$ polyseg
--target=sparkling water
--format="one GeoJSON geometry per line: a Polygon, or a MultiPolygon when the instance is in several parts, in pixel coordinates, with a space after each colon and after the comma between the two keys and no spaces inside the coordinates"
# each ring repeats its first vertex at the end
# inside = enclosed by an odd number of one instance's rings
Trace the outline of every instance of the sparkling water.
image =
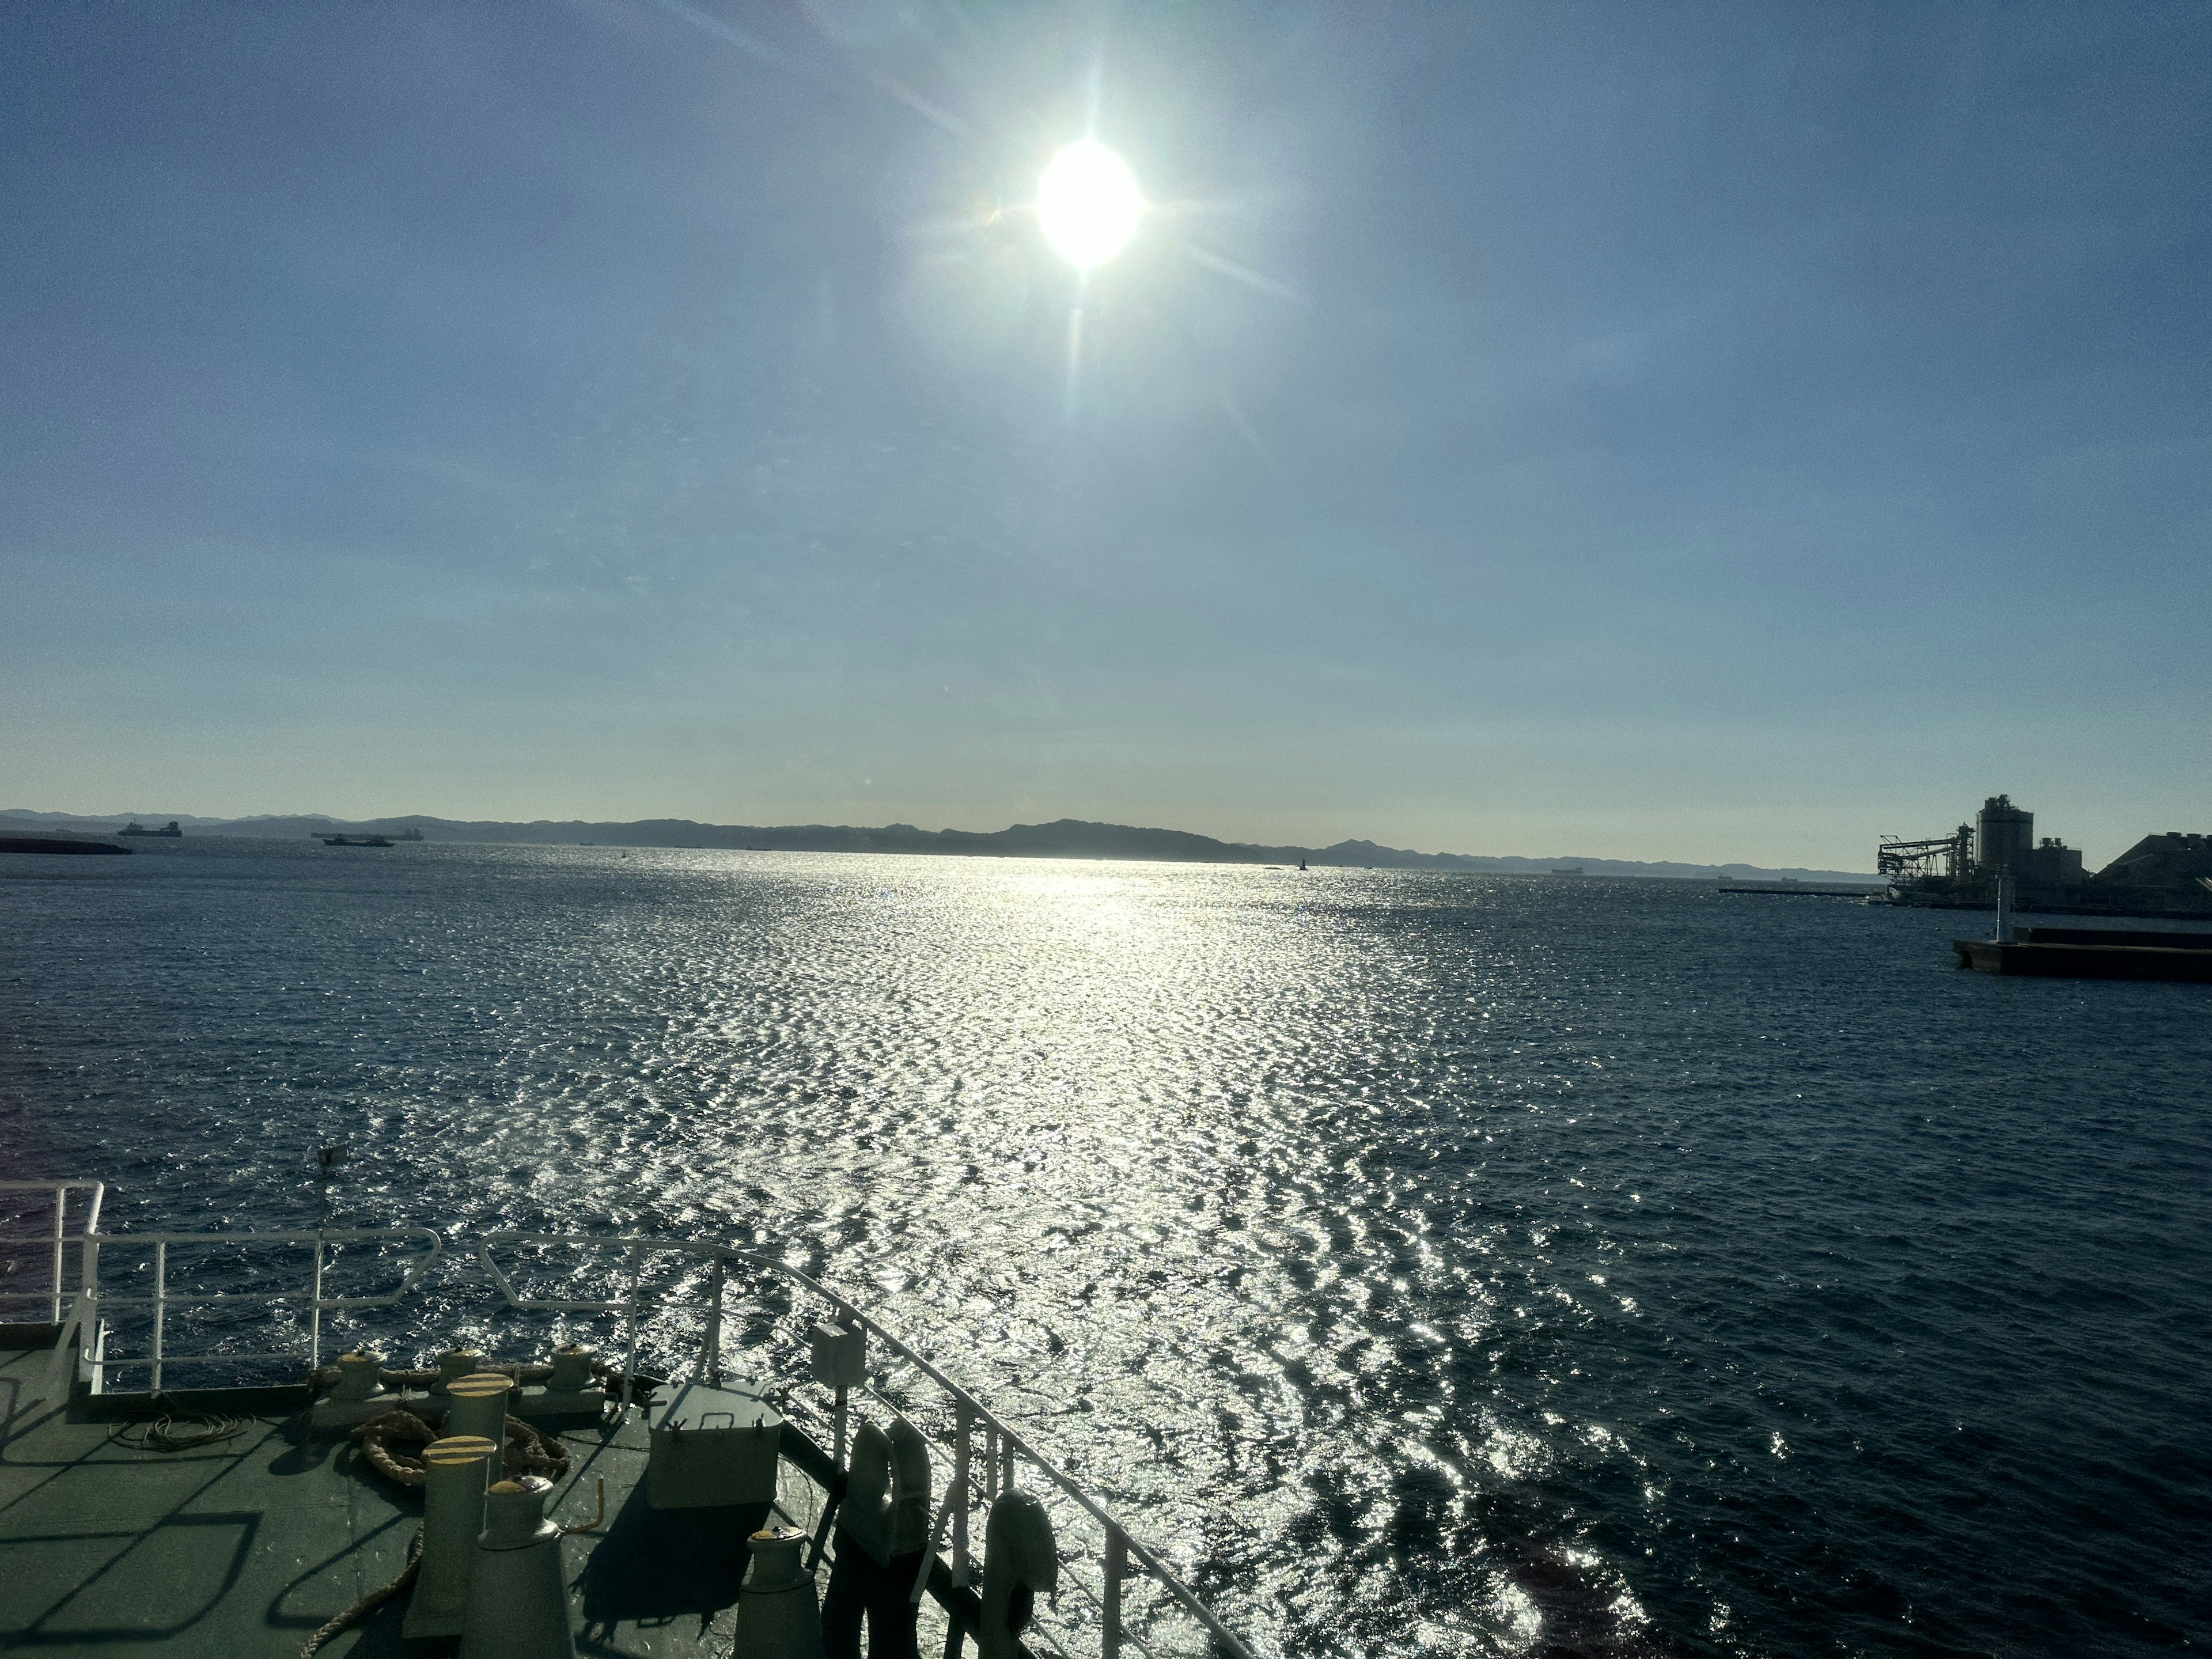
{"type": "Polygon", "coordinates": [[[105,1178],[113,1228],[312,1225],[316,1146],[353,1148],[328,1201],[336,1224],[623,1230],[789,1249],[1014,1416],[1263,1646],[1304,1653],[2151,1654],[2212,1643],[2207,1262],[2212,1262],[2212,987],[1995,978],[1957,970],[1945,941],[1987,919],[1814,899],[1722,896],[1705,884],[1089,863],[423,844],[382,850],[193,838],[116,860],[0,859],[0,1174],[105,1178]]]}

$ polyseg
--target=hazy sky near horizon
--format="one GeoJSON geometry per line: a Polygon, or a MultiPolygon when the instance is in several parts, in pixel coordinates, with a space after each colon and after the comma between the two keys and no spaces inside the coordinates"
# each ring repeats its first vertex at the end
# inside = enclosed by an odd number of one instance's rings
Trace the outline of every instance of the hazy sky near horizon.
{"type": "Polygon", "coordinates": [[[1073,815],[1273,841],[1869,868],[1878,832],[1940,833],[2002,788],[2099,863],[2148,830],[2212,828],[2207,580],[2212,512],[2212,9],[2199,5],[987,5],[970,0],[592,0],[541,7],[14,4],[0,32],[0,805],[47,809],[1002,824],[1073,815]],[[1095,112],[1152,204],[1129,250],[1091,275],[1070,375],[1074,279],[1027,211],[1041,168],[1095,112]]]}

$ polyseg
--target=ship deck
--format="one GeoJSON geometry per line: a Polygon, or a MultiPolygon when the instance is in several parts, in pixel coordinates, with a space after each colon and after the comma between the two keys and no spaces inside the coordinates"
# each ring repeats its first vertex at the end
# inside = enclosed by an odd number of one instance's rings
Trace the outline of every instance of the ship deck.
{"type": "MultiPolygon", "coordinates": [[[[193,1407],[235,1413],[240,1431],[217,1445],[171,1453],[132,1449],[114,1437],[118,1425],[33,1402],[51,1358],[49,1349],[0,1349],[0,1648],[112,1656],[203,1653],[234,1659],[292,1659],[322,1624],[400,1573],[422,1510],[419,1495],[386,1484],[343,1430],[310,1431],[303,1411],[269,1410],[269,1395],[195,1395],[193,1407]]],[[[747,1535],[768,1517],[769,1505],[656,1512],[644,1500],[647,1430],[635,1413],[617,1425],[564,1431],[572,1469],[549,1501],[549,1514],[566,1525],[592,1521],[597,1480],[605,1480],[606,1522],[599,1534],[571,1536],[562,1543],[579,1655],[686,1656],[728,1653],[747,1535]]],[[[422,1656],[454,1650],[457,1642],[402,1644],[403,1594],[325,1645],[328,1656],[422,1656]]],[[[775,1507],[788,1522],[815,1530],[823,1491],[786,1459],[775,1507]]],[[[923,1643],[944,1626],[936,1606],[924,1600],[923,1643]]]]}

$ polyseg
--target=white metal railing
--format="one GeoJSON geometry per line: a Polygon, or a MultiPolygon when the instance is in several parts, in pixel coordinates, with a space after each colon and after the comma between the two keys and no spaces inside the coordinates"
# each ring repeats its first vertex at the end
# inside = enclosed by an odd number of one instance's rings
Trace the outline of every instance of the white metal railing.
{"type": "Polygon", "coordinates": [[[149,1310],[150,1352],[138,1358],[116,1358],[102,1340],[93,1343],[92,1392],[104,1393],[106,1373],[121,1368],[150,1367],[149,1393],[160,1394],[167,1369],[181,1364],[238,1365],[257,1361],[305,1359],[310,1372],[320,1363],[322,1317],[326,1310],[391,1306],[412,1290],[442,1252],[442,1241],[428,1228],[330,1229],[295,1232],[135,1232],[87,1235],[82,1324],[105,1336],[110,1310],[144,1308],[149,1310]],[[166,1352],[168,1316],[175,1310],[242,1302],[262,1305],[300,1304],[308,1310],[307,1349],[177,1354],[166,1352]],[[168,1287],[169,1248],[223,1245],[308,1247],[312,1251],[304,1291],[198,1291],[174,1295],[168,1287]],[[427,1249],[407,1263],[398,1287],[380,1295],[331,1297],[324,1292],[329,1246],[369,1242],[427,1243],[427,1249]],[[102,1260],[114,1254],[135,1254],[151,1247],[152,1286],[149,1295],[112,1295],[100,1285],[102,1260]]]}
{"type": "MultiPolygon", "coordinates": [[[[985,1506],[1014,1485],[1018,1462],[1024,1462],[1104,1532],[1099,1589],[1075,1585],[1099,1610],[1102,1659],[1120,1659],[1124,1643],[1152,1651],[1127,1626],[1125,1588],[1133,1564],[1196,1621],[1228,1659],[1255,1659],[1250,1650],[1154,1553],[1131,1537],[1097,1500],[967,1390],[856,1305],[787,1262],[746,1249],[708,1241],[497,1231],[481,1236],[477,1253],[486,1273],[510,1305],[522,1310],[620,1315],[624,1350],[625,1407],[629,1378],[635,1371],[644,1314],[678,1309],[704,1315],[696,1372],[720,1379],[731,1264],[780,1279],[826,1304],[836,1324],[866,1333],[943,1391],[952,1412],[952,1477],[931,1530],[913,1596],[917,1601],[950,1523],[952,1582],[957,1589],[972,1583],[969,1516],[978,1494],[985,1506]],[[524,1296],[493,1255],[495,1245],[621,1249],[625,1288],[619,1300],[592,1300],[524,1296]],[[642,1295],[646,1256],[667,1251],[710,1263],[706,1301],[669,1301],[642,1295]],[[980,1480],[976,1476],[975,1432],[982,1434],[980,1480]]],[[[836,1386],[832,1414],[836,1459],[842,1469],[847,1437],[848,1389],[836,1386]]],[[[900,1408],[870,1389],[887,1410],[900,1408]]]]}
{"type": "MultiPolygon", "coordinates": [[[[96,1231],[105,1194],[104,1183],[95,1181],[0,1181],[0,1194],[25,1194],[42,1195],[52,1204],[52,1226],[34,1233],[0,1233],[0,1247],[26,1247],[50,1254],[49,1285],[45,1291],[0,1292],[0,1308],[9,1304],[47,1303],[47,1323],[60,1324],[64,1314],[66,1247],[71,1236],[67,1224],[70,1194],[82,1192],[89,1195],[84,1202],[81,1236],[88,1236],[96,1231]]],[[[90,1278],[89,1243],[82,1276],[88,1285],[90,1278]]]]}
{"type": "MultiPolygon", "coordinates": [[[[392,1307],[417,1286],[442,1254],[442,1240],[429,1228],[338,1229],[294,1231],[100,1233],[97,1228],[106,1188],[99,1182],[3,1182],[0,1193],[42,1194],[53,1206],[52,1224],[38,1232],[0,1234],[0,1245],[36,1248],[47,1260],[45,1289],[0,1295],[0,1302],[44,1304],[52,1324],[65,1324],[63,1345],[76,1333],[94,1394],[105,1393],[109,1372],[142,1367],[150,1371],[149,1391],[159,1395],[171,1367],[304,1359],[310,1371],[320,1363],[325,1312],[392,1307]],[[308,1326],[306,1349],[173,1353],[167,1346],[172,1314],[226,1304],[303,1307],[308,1326]],[[171,1247],[303,1248],[311,1251],[301,1290],[173,1291],[170,1285],[171,1247]],[[328,1296],[325,1278],[331,1246],[373,1243],[422,1247],[403,1262],[397,1285],[377,1295],[328,1296]],[[111,1313],[142,1310],[149,1352],[122,1358],[111,1352],[111,1313]],[[152,1272],[147,1293],[115,1294],[102,1283],[122,1260],[152,1272]],[[66,1278],[70,1243],[81,1248],[81,1286],[71,1297],[66,1278]],[[85,1193],[81,1231],[69,1228],[71,1194],[85,1193]]],[[[1073,1588],[1097,1608],[1101,1659],[1120,1659],[1125,1645],[1152,1652],[1129,1621],[1127,1588],[1133,1571],[1147,1578],[1195,1621],[1226,1659],[1254,1659],[1251,1652],[1155,1553],[1132,1539],[1101,1504],[981,1401],[854,1303],[778,1258],[709,1241],[503,1231],[482,1236],[477,1253],[487,1276],[513,1309],[617,1316],[622,1320],[625,1407],[647,1315],[683,1310],[704,1316],[696,1370],[720,1381],[731,1269],[780,1281],[819,1303],[836,1325],[874,1340],[935,1386],[950,1408],[952,1475],[930,1531],[913,1595],[918,1602],[949,1529],[953,1587],[969,1589],[975,1583],[969,1538],[972,1510],[1012,1489],[1023,1463],[1104,1534],[1096,1589],[1069,1575],[1073,1588]],[[525,1297],[492,1253],[495,1245],[621,1249],[624,1284],[618,1300],[525,1297]],[[666,1253],[706,1267],[705,1299],[668,1299],[645,1292],[646,1259],[666,1253]]],[[[836,1384],[830,1415],[838,1468],[845,1462],[850,1402],[848,1385],[836,1384]]],[[[862,1380],[857,1386],[886,1409],[904,1415],[899,1405],[862,1380]]],[[[1064,1654],[1048,1629],[1036,1632],[1064,1654]]]]}

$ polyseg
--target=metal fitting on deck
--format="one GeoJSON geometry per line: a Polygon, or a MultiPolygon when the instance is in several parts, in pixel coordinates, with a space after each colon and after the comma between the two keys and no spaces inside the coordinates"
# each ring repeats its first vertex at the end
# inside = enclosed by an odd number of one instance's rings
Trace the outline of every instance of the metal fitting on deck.
{"type": "Polygon", "coordinates": [[[450,1404],[444,1429],[448,1436],[479,1436],[502,1446],[505,1443],[508,1397],[514,1386],[512,1378],[498,1372],[478,1372],[453,1380],[447,1388],[450,1404]]]}
{"type": "Polygon", "coordinates": [[[861,1329],[826,1322],[817,1322],[810,1331],[811,1373],[815,1382],[831,1388],[846,1389],[860,1385],[865,1379],[866,1338],[861,1329]]]}
{"type": "Polygon", "coordinates": [[[360,1350],[341,1355],[337,1364],[337,1377],[331,1386],[311,1407],[311,1425],[319,1428],[349,1426],[386,1412],[398,1402],[398,1397],[382,1388],[380,1356],[360,1350]]]}
{"type": "Polygon", "coordinates": [[[544,1517],[544,1504],[551,1484],[538,1476],[494,1483],[485,1496],[483,1530],[478,1539],[459,1652],[462,1659],[574,1659],[567,1589],[561,1559],[562,1528],[544,1517]]]}
{"type": "Polygon", "coordinates": [[[592,1387],[595,1381],[593,1362],[597,1356],[596,1349],[582,1345],[570,1345],[556,1350],[551,1357],[551,1370],[545,1385],[555,1393],[573,1393],[592,1387]]]}
{"type": "Polygon", "coordinates": [[[482,1370],[485,1357],[481,1352],[471,1348],[455,1348],[440,1355],[437,1364],[437,1376],[433,1387],[434,1392],[442,1393],[461,1377],[477,1373],[482,1370]]]}
{"type": "Polygon", "coordinates": [[[550,1373],[544,1385],[519,1388],[510,1404],[510,1409],[522,1417],[599,1416],[604,1410],[607,1395],[598,1377],[597,1351],[586,1346],[573,1345],[556,1350],[551,1357],[550,1373]]]}
{"type": "Polygon", "coordinates": [[[338,1377],[327,1396],[334,1401],[353,1402],[366,1401],[382,1393],[380,1357],[362,1349],[341,1355],[337,1362],[338,1377]]]}
{"type": "Polygon", "coordinates": [[[823,1640],[813,1575],[803,1566],[801,1557],[807,1534],[797,1528],[770,1526],[750,1535],[751,1566],[739,1594],[732,1659],[824,1659],[823,1640]]]}
{"type": "Polygon", "coordinates": [[[499,1449],[492,1440],[478,1437],[447,1437],[432,1443],[423,1452],[424,1496],[423,1553],[402,1632],[407,1639],[458,1635],[462,1631],[478,1538],[483,1524],[488,1477],[499,1449]]]}
{"type": "Polygon", "coordinates": [[[646,1486],[649,1504],[657,1510],[772,1502],[775,1497],[783,1419],[758,1392],[738,1387],[718,1389],[696,1382],[678,1386],[669,1401],[647,1408],[650,1450],[646,1486]]]}

